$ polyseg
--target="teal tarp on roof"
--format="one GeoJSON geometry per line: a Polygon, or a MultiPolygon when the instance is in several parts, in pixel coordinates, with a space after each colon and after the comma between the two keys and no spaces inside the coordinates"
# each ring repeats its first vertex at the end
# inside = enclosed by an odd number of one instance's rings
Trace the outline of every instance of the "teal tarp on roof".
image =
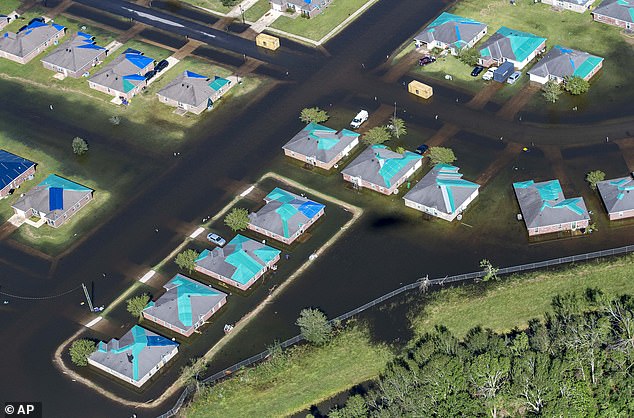
{"type": "Polygon", "coordinates": [[[515,55],[516,61],[522,62],[541,45],[546,39],[529,33],[511,29],[502,26],[497,32],[505,37],[509,40],[513,54],[515,55]]]}
{"type": "Polygon", "coordinates": [[[184,325],[189,326],[193,325],[191,298],[193,296],[214,296],[220,293],[206,286],[188,280],[180,274],[170,281],[170,283],[176,286],[177,296],[178,315],[179,319],[184,325]]]}
{"type": "Polygon", "coordinates": [[[603,60],[604,59],[596,56],[589,56],[579,67],[575,69],[573,75],[578,77],[585,78],[599,65],[600,65],[603,60]]]}
{"type": "MultiPolygon", "coordinates": [[[[386,158],[380,157],[378,153],[374,153],[381,166],[378,172],[384,180],[387,187],[390,188],[392,184],[392,181],[396,175],[412,161],[415,160],[420,159],[420,155],[407,151],[399,157],[395,158],[386,158]]],[[[371,148],[375,149],[386,148],[384,145],[375,145],[371,148]]]]}
{"type": "Polygon", "coordinates": [[[214,79],[209,85],[213,90],[217,91],[229,83],[230,83],[230,81],[226,79],[221,77],[215,76],[214,79]]]}
{"type": "Polygon", "coordinates": [[[91,191],[93,190],[86,187],[71,181],[58,176],[54,174],[51,174],[38,185],[42,186],[46,186],[48,188],[54,187],[72,191],[91,191]]]}
{"type": "Polygon", "coordinates": [[[553,180],[543,184],[539,184],[535,185],[535,186],[539,193],[542,200],[547,201],[557,200],[559,196],[563,194],[563,191],[560,184],[558,180],[553,180]]]}

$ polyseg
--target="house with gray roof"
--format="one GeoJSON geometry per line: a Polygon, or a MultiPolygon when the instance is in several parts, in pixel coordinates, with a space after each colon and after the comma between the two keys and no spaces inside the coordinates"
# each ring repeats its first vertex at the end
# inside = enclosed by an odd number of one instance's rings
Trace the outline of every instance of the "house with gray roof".
{"type": "Polygon", "coordinates": [[[269,0],[272,10],[283,12],[292,11],[306,17],[312,18],[319,14],[330,4],[332,0],[269,0]]]}
{"type": "Polygon", "coordinates": [[[164,285],[165,293],[155,301],[150,301],[142,312],[144,318],[187,337],[189,337],[226,303],[227,294],[211,287],[200,283],[178,273],[169,282],[164,285]]]}
{"type": "Polygon", "coordinates": [[[350,130],[344,129],[338,132],[331,128],[311,122],[294,136],[291,140],[284,145],[283,149],[286,156],[297,159],[326,170],[329,170],[343,158],[349,154],[351,150],[359,144],[359,134],[350,130]]]}
{"type": "Polygon", "coordinates": [[[518,69],[522,69],[533,59],[539,54],[545,51],[546,45],[546,38],[539,37],[533,34],[512,29],[506,27],[502,27],[480,46],[480,56],[479,63],[484,66],[488,67],[492,65],[500,65],[505,62],[511,62],[518,69]]]}
{"type": "Polygon", "coordinates": [[[597,186],[599,193],[609,216],[609,220],[616,220],[634,217],[634,172],[628,176],[599,182],[597,186]]]}
{"type": "Polygon", "coordinates": [[[36,20],[27,25],[16,33],[11,32],[7,32],[0,35],[0,57],[22,64],[27,63],[50,46],[59,42],[57,41],[65,35],[66,27],[54,23],[48,24],[36,20]]]}
{"type": "Polygon", "coordinates": [[[241,290],[246,290],[251,286],[270,269],[274,269],[280,258],[280,251],[263,243],[238,234],[228,243],[223,247],[217,247],[212,250],[204,250],[195,261],[195,270],[241,290]]]}
{"type": "Polygon", "coordinates": [[[154,68],[155,60],[145,56],[142,52],[134,50],[128,49],[104,67],[98,72],[89,78],[89,87],[102,92],[119,98],[123,100],[128,101],[137,94],[147,85],[145,74],[154,68]]]}
{"type": "Polygon", "coordinates": [[[0,30],[4,29],[4,27],[5,27],[10,23],[11,19],[10,17],[2,14],[0,14],[0,30]]]}
{"type": "Polygon", "coordinates": [[[96,44],[95,39],[92,35],[82,32],[77,32],[73,38],[65,42],[51,53],[41,60],[45,68],[70,77],[77,78],[88,75],[91,68],[99,65],[106,56],[108,51],[103,47],[96,44]]]}
{"type": "Polygon", "coordinates": [[[33,176],[35,174],[36,164],[33,162],[4,150],[0,150],[0,199],[8,196],[12,190],[19,188],[22,183],[33,176]]]}
{"type": "Polygon", "coordinates": [[[595,21],[623,28],[627,30],[630,30],[634,28],[634,0],[604,0],[591,13],[595,21]]]}
{"type": "Polygon", "coordinates": [[[119,339],[112,339],[107,343],[103,341],[99,342],[95,351],[87,359],[89,364],[126,382],[138,387],[142,386],[178,353],[178,343],[139,326],[135,325],[119,339]]]}
{"type": "Polygon", "coordinates": [[[256,212],[249,214],[250,223],[248,224],[248,228],[257,232],[286,244],[291,244],[324,214],[325,205],[276,187],[264,199],[266,203],[263,207],[256,212]]]}
{"type": "Polygon", "coordinates": [[[373,145],[367,148],[342,171],[343,178],[357,187],[361,187],[371,189],[387,195],[393,194],[398,192],[398,187],[417,170],[422,167],[422,156],[408,151],[401,154],[391,150],[384,145],[373,145]]]}
{"type": "Polygon", "coordinates": [[[448,13],[444,12],[428,25],[424,30],[414,37],[415,42],[417,47],[424,46],[430,50],[434,48],[449,49],[452,55],[457,55],[464,48],[471,48],[481,39],[487,34],[487,25],[477,21],[448,13]]]}
{"type": "Polygon", "coordinates": [[[557,8],[565,10],[569,10],[574,11],[578,13],[584,13],[585,11],[590,9],[595,0],[542,0],[542,3],[551,5],[557,8]]]}
{"type": "Polygon", "coordinates": [[[532,180],[521,182],[515,182],[513,186],[529,236],[585,228],[589,225],[590,218],[583,197],[565,198],[559,180],[553,180],[537,183],[532,180]]]}
{"type": "Polygon", "coordinates": [[[562,83],[566,77],[579,77],[588,81],[602,68],[604,59],[584,52],[556,45],[537,62],[528,72],[531,81],[537,82],[543,84],[549,81],[558,83],[562,83]]]}
{"type": "Polygon", "coordinates": [[[25,219],[32,217],[39,217],[42,223],[46,223],[50,226],[56,228],[62,225],[82,209],[93,197],[93,190],[79,184],[53,174],[51,174],[39,184],[31,189],[19,198],[12,206],[15,213],[25,219]]]}
{"type": "Polygon", "coordinates": [[[446,164],[438,164],[428,173],[403,197],[406,206],[448,221],[452,221],[460,214],[465,211],[467,207],[478,195],[480,185],[463,179],[458,167],[446,164]]]}
{"type": "Polygon", "coordinates": [[[157,93],[159,100],[163,103],[193,113],[197,115],[208,109],[211,109],[216,101],[220,99],[232,86],[232,81],[218,76],[211,78],[189,71],[184,71],[157,93]]]}

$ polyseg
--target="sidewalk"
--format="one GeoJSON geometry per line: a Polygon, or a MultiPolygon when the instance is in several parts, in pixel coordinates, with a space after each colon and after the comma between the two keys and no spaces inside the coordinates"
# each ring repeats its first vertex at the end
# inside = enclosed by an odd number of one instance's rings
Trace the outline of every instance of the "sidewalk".
{"type": "Polygon", "coordinates": [[[268,12],[257,21],[251,25],[250,29],[256,33],[260,33],[266,29],[269,26],[275,22],[278,18],[284,14],[284,13],[277,11],[271,10],[268,12]]]}
{"type": "Polygon", "coordinates": [[[243,0],[242,2],[237,5],[225,15],[228,17],[236,18],[239,17],[250,8],[257,3],[258,0],[243,0]]]}

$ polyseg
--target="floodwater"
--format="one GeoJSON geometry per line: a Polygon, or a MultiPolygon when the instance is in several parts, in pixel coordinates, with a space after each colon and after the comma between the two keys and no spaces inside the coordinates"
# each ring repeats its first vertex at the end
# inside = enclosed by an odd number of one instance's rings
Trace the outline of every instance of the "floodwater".
{"type": "MultiPolygon", "coordinates": [[[[129,202],[125,197],[111,218],[73,251],[53,263],[24,252],[7,242],[0,242],[0,291],[23,295],[56,295],[85,282],[93,287],[97,305],[107,304],[174,248],[209,214],[213,214],[264,173],[271,170],[367,209],[367,213],[316,263],[278,296],[217,355],[208,372],[213,373],[298,332],[294,323],[302,307],[317,306],[333,317],[427,274],[432,278],[475,270],[483,257],[503,266],[630,244],[634,226],[611,227],[603,218],[600,204],[583,183],[583,170],[602,169],[610,176],[626,172],[625,160],[613,148],[596,146],[607,134],[618,140],[633,126],[630,118],[606,122],[599,126],[585,126],[583,112],[572,125],[545,126],[497,120],[491,110],[475,111],[461,106],[468,97],[440,87],[433,98],[426,102],[411,98],[400,83],[386,84],[379,77],[387,55],[448,4],[416,0],[381,1],[324,48],[329,52],[316,65],[314,60],[293,62],[288,78],[265,97],[234,114],[210,115],[187,134],[184,142],[173,146],[182,154],[176,159],[170,150],[146,152],[139,142],[126,147],[127,139],[108,133],[94,133],[96,146],[90,158],[110,162],[114,170],[129,169],[131,174],[129,202]],[[374,111],[382,103],[391,106],[396,102],[410,132],[398,143],[411,148],[425,142],[446,121],[461,127],[461,132],[450,140],[464,173],[475,176],[504,153],[506,146],[497,143],[499,136],[524,143],[534,142],[536,147],[509,160],[487,186],[459,224],[424,221],[415,213],[405,210],[398,196],[387,197],[347,189],[337,174],[325,175],[308,171],[282,157],[280,147],[302,126],[297,117],[300,108],[318,105],[331,112],[330,126],[344,128],[360,106],[374,111]],[[523,226],[514,219],[518,210],[509,184],[513,181],[553,176],[553,169],[538,148],[545,143],[571,149],[563,154],[571,189],[586,196],[599,221],[599,231],[591,236],[528,243],[523,226]]],[[[172,407],[169,402],[152,411],[125,408],[59,373],[50,362],[55,349],[92,317],[79,304],[83,296],[78,291],[56,299],[35,302],[12,299],[8,305],[0,305],[0,339],[4,344],[0,361],[0,400],[42,400],[46,416],[74,417],[93,416],[106,417],[153,416],[172,407]]],[[[85,117],[67,120],[48,110],[49,96],[2,81],[0,95],[13,99],[0,102],[0,130],[20,135],[33,144],[39,141],[62,161],[75,130],[90,134],[95,116],[87,108],[85,117]]],[[[156,382],[139,392],[84,370],[106,389],[133,401],[150,401],[164,391],[188,356],[200,355],[221,334],[219,325],[239,317],[252,301],[265,296],[269,286],[289,273],[281,267],[276,276],[251,292],[249,301],[235,294],[204,336],[197,338],[156,382]]],[[[394,317],[377,308],[367,315],[377,338],[395,341],[394,317]]],[[[299,260],[320,238],[342,221],[335,210],[303,248],[293,249],[291,260],[299,260]]],[[[112,336],[120,336],[131,322],[121,309],[110,313],[105,328],[112,336]]],[[[73,110],[73,103],[60,96],[54,108],[73,110]]],[[[176,270],[168,266],[161,273],[165,279],[176,270]]],[[[107,336],[89,330],[85,335],[102,338],[107,336]]],[[[406,322],[400,322],[406,338],[406,322]]]]}

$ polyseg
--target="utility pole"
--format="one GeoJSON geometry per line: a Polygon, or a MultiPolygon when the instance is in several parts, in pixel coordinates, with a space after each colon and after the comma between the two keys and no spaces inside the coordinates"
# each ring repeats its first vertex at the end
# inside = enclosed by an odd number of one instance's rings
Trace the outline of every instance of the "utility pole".
{"type": "Polygon", "coordinates": [[[87,288],[83,282],[82,285],[81,283],[82,287],[83,288],[86,299],[91,312],[94,312],[94,310],[91,298],[90,297],[87,288]]]}
{"type": "Polygon", "coordinates": [[[397,113],[397,103],[395,100],[394,107],[394,119],[396,119],[397,113]]]}

